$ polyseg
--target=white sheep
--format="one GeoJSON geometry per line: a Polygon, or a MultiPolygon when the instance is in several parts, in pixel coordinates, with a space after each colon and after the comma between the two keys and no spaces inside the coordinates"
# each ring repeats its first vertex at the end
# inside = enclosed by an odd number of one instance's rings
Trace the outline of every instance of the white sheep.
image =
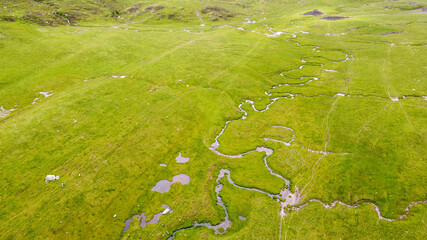
{"type": "Polygon", "coordinates": [[[59,180],[60,177],[58,176],[52,175],[48,175],[45,177],[45,181],[46,183],[50,181],[59,180]]]}

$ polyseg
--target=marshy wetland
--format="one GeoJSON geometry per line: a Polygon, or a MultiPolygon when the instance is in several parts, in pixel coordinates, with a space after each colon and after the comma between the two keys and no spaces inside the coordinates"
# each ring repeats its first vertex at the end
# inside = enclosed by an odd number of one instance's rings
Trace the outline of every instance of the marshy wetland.
{"type": "Polygon", "coordinates": [[[0,3],[0,231],[0,239],[313,239],[425,239],[427,214],[426,173],[427,111],[426,6],[425,1],[288,1],[214,1],[139,1],[135,0],[117,1],[51,1],[5,0],[0,3]],[[46,175],[60,176],[59,180],[45,182],[46,175]]]}

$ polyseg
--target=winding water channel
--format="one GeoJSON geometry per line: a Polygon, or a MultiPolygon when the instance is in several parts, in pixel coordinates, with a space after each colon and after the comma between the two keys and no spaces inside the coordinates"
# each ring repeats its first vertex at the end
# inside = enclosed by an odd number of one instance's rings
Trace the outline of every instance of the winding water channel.
{"type": "Polygon", "coordinates": [[[133,216],[125,221],[126,226],[124,227],[123,232],[127,231],[130,227],[130,223],[132,222],[134,218],[138,218],[136,219],[140,220],[140,227],[142,228],[146,227],[147,224],[151,224],[151,225],[155,224],[159,222],[161,216],[170,212],[173,212],[171,208],[168,205],[164,204],[161,207],[165,209],[165,210],[154,215],[152,219],[151,220],[147,222],[147,217],[145,216],[145,212],[144,212],[139,215],[138,214],[133,216]]]}
{"type": "MultiPolygon", "coordinates": [[[[304,204],[300,205],[303,196],[296,186],[294,193],[289,189],[290,181],[272,170],[269,166],[267,161],[268,157],[274,154],[274,150],[263,146],[259,146],[252,150],[234,155],[225,154],[217,150],[220,145],[219,139],[228,127],[229,123],[246,119],[249,114],[241,107],[245,104],[249,104],[257,112],[263,112],[269,110],[270,106],[282,98],[292,99],[299,94],[285,93],[271,93],[271,91],[282,86],[305,85],[320,79],[315,76],[304,76],[298,79],[302,81],[298,83],[283,83],[272,87],[264,92],[270,99],[270,103],[267,104],[265,108],[260,110],[256,108],[255,103],[251,100],[246,100],[240,103],[238,107],[243,114],[240,118],[226,121],[224,126],[214,140],[209,149],[219,156],[230,158],[240,158],[247,154],[255,152],[265,152],[264,164],[268,171],[273,175],[283,180],[286,184],[286,188],[280,190],[280,194],[274,194],[255,188],[250,188],[238,185],[231,178],[231,173],[229,169],[221,169],[216,180],[217,184],[215,188],[217,204],[223,208],[225,215],[224,220],[215,226],[210,223],[201,223],[195,222],[190,226],[176,230],[167,238],[170,240],[179,232],[200,226],[204,226],[215,231],[215,234],[221,234],[226,233],[228,228],[232,225],[227,209],[222,200],[220,193],[224,186],[219,182],[224,177],[233,186],[240,189],[257,192],[265,195],[279,203],[281,220],[280,225],[287,212],[291,211],[298,211],[312,203],[317,203],[328,209],[334,208],[338,204],[351,208],[355,208],[365,204],[369,204],[373,205],[378,215],[379,220],[394,221],[407,217],[410,208],[421,203],[427,203],[427,200],[414,202],[407,206],[404,213],[396,219],[387,218],[383,216],[378,206],[373,202],[369,200],[359,201],[353,204],[347,204],[338,200],[330,204],[324,203],[315,198],[307,200],[304,204]],[[274,94],[280,94],[280,96],[272,97],[274,94]]],[[[263,35],[267,37],[277,37],[283,34],[291,34],[293,39],[297,38],[296,34],[283,32],[274,32],[271,27],[265,26],[270,33],[264,33],[246,30],[241,27],[237,27],[230,25],[217,26],[220,27],[232,27],[243,31],[247,31],[263,35]]],[[[264,138],[265,141],[272,141],[281,143],[290,147],[295,138],[295,133],[293,129],[285,126],[272,126],[274,127],[287,129],[293,133],[292,139],[288,142],[271,138],[264,138]]],[[[324,150],[314,150],[306,148],[309,152],[325,155],[328,154],[336,154],[343,155],[352,153],[336,153],[327,151],[327,147],[329,140],[329,136],[325,145],[324,150]]],[[[308,57],[301,60],[302,64],[297,68],[281,72],[280,76],[295,80],[295,78],[286,77],[286,73],[304,68],[307,64],[307,59],[315,57],[308,57]]],[[[351,95],[344,93],[337,93],[334,97],[365,97],[361,95],[351,95]]],[[[344,62],[349,60],[349,54],[341,51],[345,55],[344,59],[336,61],[328,60],[334,62],[344,62]]],[[[320,46],[313,46],[315,52],[319,52],[320,46]]],[[[336,72],[336,70],[328,69],[324,69],[324,71],[331,72],[336,72]]],[[[239,216],[239,220],[246,221],[245,217],[239,216]]],[[[296,41],[292,40],[299,47],[303,46],[296,41]]],[[[323,64],[319,64],[318,67],[323,67],[323,64]]]]}

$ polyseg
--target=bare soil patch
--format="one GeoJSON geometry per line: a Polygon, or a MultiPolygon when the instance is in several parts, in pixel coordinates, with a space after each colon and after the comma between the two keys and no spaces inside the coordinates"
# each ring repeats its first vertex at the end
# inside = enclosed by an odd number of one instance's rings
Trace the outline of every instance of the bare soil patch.
{"type": "Polygon", "coordinates": [[[201,11],[201,13],[205,14],[209,14],[212,19],[212,21],[218,21],[219,18],[226,20],[229,18],[233,17],[235,14],[228,10],[224,8],[216,6],[205,6],[201,11]]]}

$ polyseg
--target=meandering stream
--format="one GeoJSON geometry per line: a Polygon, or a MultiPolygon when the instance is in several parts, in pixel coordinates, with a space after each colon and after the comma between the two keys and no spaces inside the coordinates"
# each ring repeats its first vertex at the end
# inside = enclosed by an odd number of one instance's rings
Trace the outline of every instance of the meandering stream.
{"type": "MultiPolygon", "coordinates": [[[[255,152],[265,152],[264,163],[265,167],[272,175],[281,179],[286,183],[286,188],[280,190],[279,194],[270,193],[257,188],[251,188],[238,185],[231,178],[231,171],[228,169],[221,169],[216,180],[217,184],[215,188],[217,203],[224,211],[225,216],[223,221],[216,225],[207,222],[201,223],[195,222],[190,226],[176,230],[167,238],[170,240],[179,232],[184,230],[191,229],[199,226],[203,226],[214,230],[216,235],[226,233],[228,228],[232,225],[227,209],[222,200],[220,193],[223,188],[223,184],[219,181],[224,178],[233,186],[240,189],[257,192],[265,195],[279,203],[281,220],[280,225],[287,212],[291,211],[298,211],[312,203],[317,202],[329,210],[339,204],[351,208],[355,208],[363,204],[369,204],[373,205],[378,215],[379,219],[389,221],[395,221],[406,217],[411,207],[423,203],[427,203],[427,200],[414,202],[407,206],[404,213],[396,219],[387,218],[383,216],[379,208],[374,202],[367,200],[357,202],[353,204],[347,204],[338,200],[330,204],[326,204],[315,198],[307,200],[304,204],[300,205],[303,196],[296,185],[294,193],[289,189],[290,181],[270,168],[267,161],[268,157],[274,154],[274,150],[263,146],[258,146],[249,151],[232,155],[223,153],[217,150],[220,145],[219,139],[223,134],[231,122],[245,120],[249,114],[241,107],[245,104],[249,104],[257,112],[263,112],[269,110],[270,106],[280,99],[292,99],[299,94],[285,93],[271,93],[272,90],[282,86],[305,85],[320,79],[315,76],[304,76],[296,79],[303,81],[295,83],[282,83],[272,87],[264,92],[270,98],[270,102],[261,110],[256,108],[254,101],[250,100],[245,100],[237,106],[244,115],[236,119],[226,121],[224,126],[214,140],[209,149],[219,156],[230,158],[241,158],[245,155],[255,152]],[[273,98],[273,94],[279,94],[281,95],[273,98]]],[[[232,27],[241,30],[263,35],[267,37],[277,37],[283,34],[289,34],[293,37],[289,40],[297,44],[298,48],[304,46],[296,41],[297,37],[295,34],[280,31],[274,32],[270,26],[264,25],[270,33],[264,33],[247,30],[241,27],[237,27],[230,25],[223,25],[212,28],[227,27],[232,27]]],[[[272,138],[264,138],[265,141],[272,141],[281,143],[287,146],[291,146],[295,139],[295,133],[293,129],[285,126],[272,126],[286,129],[292,132],[292,139],[288,142],[272,138]]],[[[329,136],[323,150],[313,150],[306,147],[307,151],[324,155],[329,154],[341,154],[339,155],[352,154],[347,152],[341,153],[336,153],[327,151],[327,147],[329,140],[329,136]]],[[[308,66],[308,59],[316,57],[307,57],[301,60],[302,63],[299,67],[281,72],[279,75],[291,79],[295,79],[284,75],[288,72],[294,71],[308,66]]],[[[336,95],[330,97],[365,97],[361,95],[351,95],[344,93],[336,93],[336,95]]],[[[341,51],[345,55],[344,59],[334,61],[327,59],[332,62],[344,62],[349,60],[349,54],[341,51]]],[[[320,46],[313,45],[313,51],[319,52],[320,46]]],[[[328,72],[337,72],[336,70],[330,69],[322,69],[328,72]]],[[[245,217],[239,216],[239,220],[246,220],[245,217]]],[[[314,66],[323,67],[323,64],[319,64],[314,66]]],[[[251,22],[248,18],[248,23],[251,22]]]]}

